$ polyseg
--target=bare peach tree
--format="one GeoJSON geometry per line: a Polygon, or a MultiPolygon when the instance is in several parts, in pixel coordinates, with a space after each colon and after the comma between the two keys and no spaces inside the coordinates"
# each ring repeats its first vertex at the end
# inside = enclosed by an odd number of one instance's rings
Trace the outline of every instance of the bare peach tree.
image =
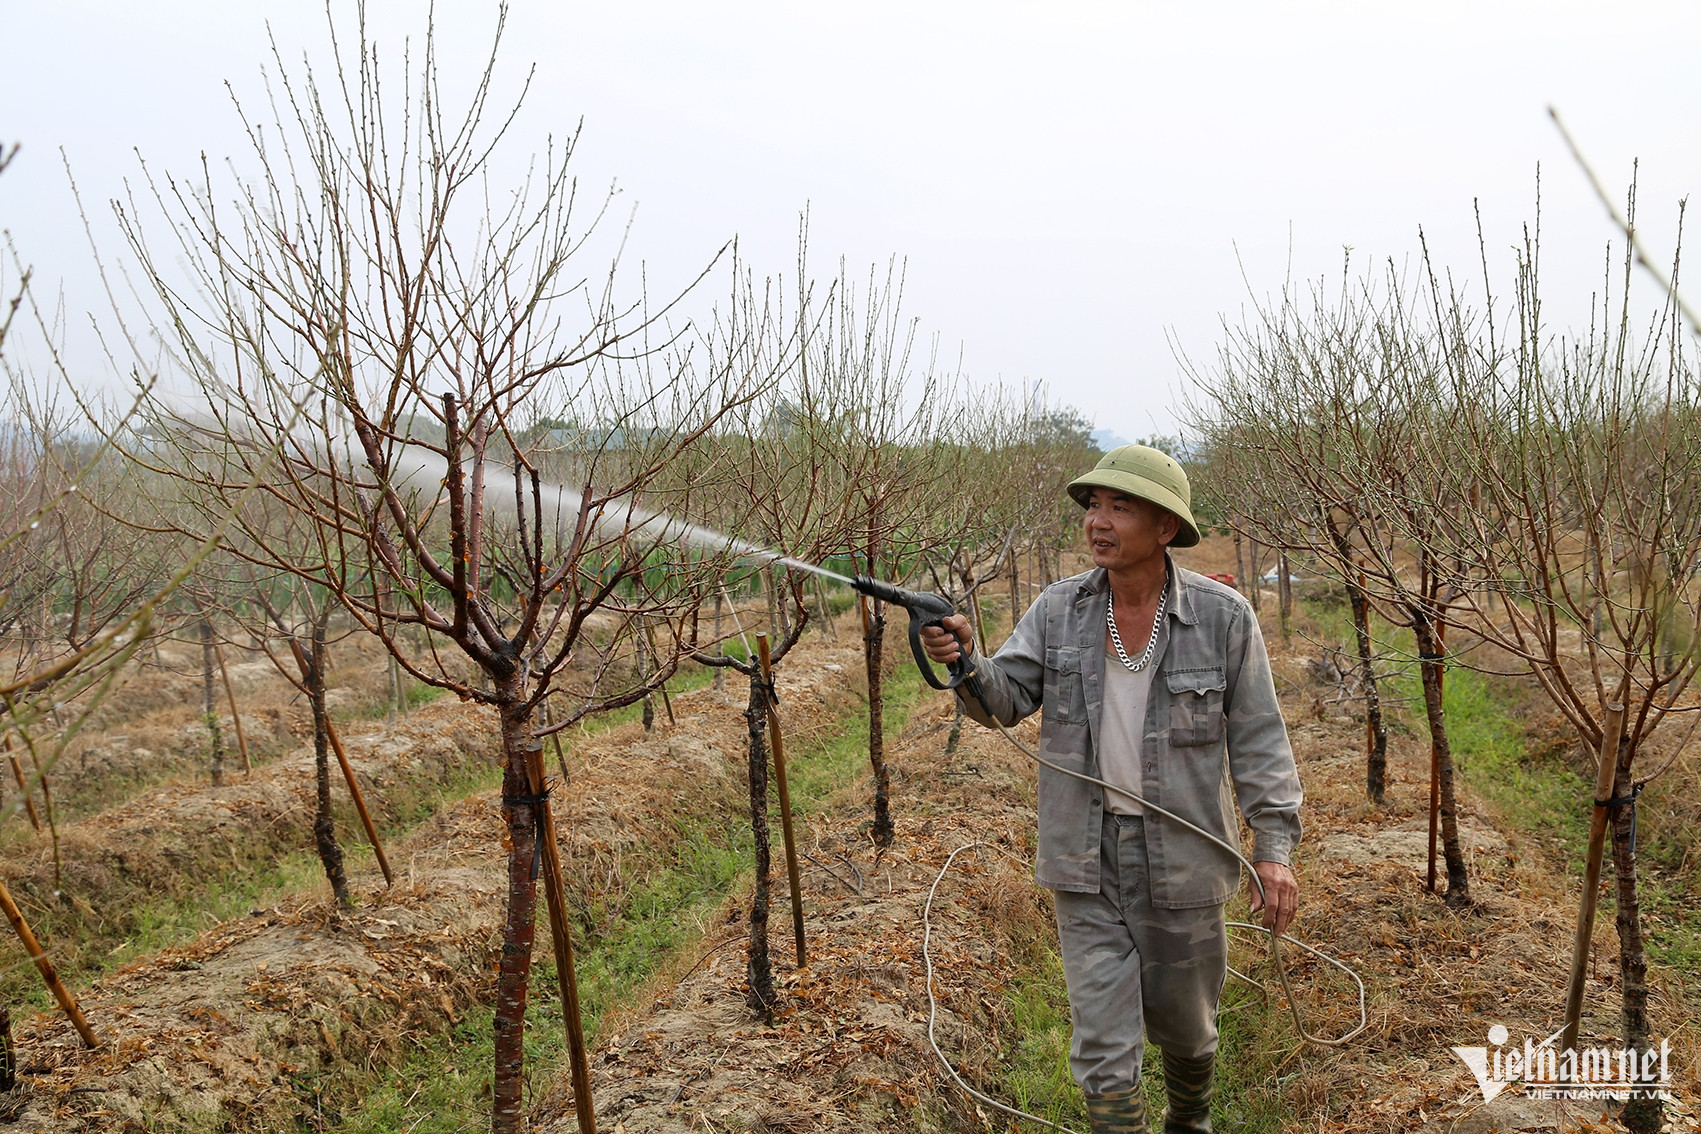
{"type": "MultiPolygon", "coordinates": [[[[1561,1049],[1575,1047],[1603,845],[1609,836],[1614,870],[1621,1010],[1626,1046],[1648,1051],[1652,1027],[1635,840],[1637,797],[1670,763],[1645,771],[1636,760],[1665,722],[1701,714],[1691,694],[1701,660],[1701,384],[1674,280],[1665,281],[1663,303],[1650,320],[1636,316],[1630,296],[1636,253],[1626,248],[1617,273],[1604,280],[1588,330],[1577,337],[1554,336],[1542,316],[1538,245],[1533,235],[1518,252],[1511,316],[1503,329],[1462,315],[1463,301],[1430,273],[1433,329],[1447,368],[1429,412],[1446,415],[1447,432],[1412,454],[1412,476],[1468,478],[1467,504],[1445,530],[1432,534],[1440,563],[1454,565],[1455,619],[1522,662],[1598,761],[1585,883],[1561,1049]]],[[[1661,1100],[1647,1096],[1628,1101],[1621,1116],[1630,1130],[1650,1134],[1661,1125],[1661,1100]]]]}
{"type": "MultiPolygon", "coordinates": [[[[808,364],[819,389],[819,404],[832,410],[812,426],[836,457],[829,470],[835,493],[842,499],[847,535],[843,550],[859,572],[890,581],[902,581],[923,568],[923,553],[932,549],[938,533],[929,516],[938,499],[931,490],[954,481],[949,454],[935,445],[953,419],[958,391],[956,376],[942,368],[934,354],[918,350],[916,320],[903,312],[903,275],[895,260],[882,275],[874,268],[859,289],[842,269],[829,308],[812,338],[808,364]]],[[[871,835],[878,848],[890,847],[896,834],[890,806],[890,774],[884,747],[885,610],[882,601],[864,598],[862,604],[869,721],[869,753],[875,788],[871,835]]]]}
{"type": "MultiPolygon", "coordinates": [[[[1226,382],[1214,395],[1235,490],[1276,516],[1282,499],[1310,501],[1313,530],[1289,529],[1278,534],[1309,546],[1346,579],[1361,571],[1369,594],[1383,609],[1403,610],[1426,662],[1442,651],[1434,628],[1450,624],[1522,665],[1597,758],[1590,840],[1560,1051],[1575,1046],[1604,845],[1610,837],[1614,871],[1622,1021],[1626,1046],[1648,1053],[1652,1027],[1635,842],[1636,798],[1671,762],[1643,771],[1636,759],[1665,722],[1701,712],[1693,696],[1701,649],[1701,388],[1674,280],[1663,280],[1663,304],[1646,323],[1634,316],[1630,294],[1636,254],[1628,252],[1597,294],[1589,328],[1577,336],[1555,335],[1542,316],[1538,245],[1533,234],[1517,252],[1512,303],[1470,304],[1426,257],[1416,286],[1358,287],[1300,314],[1288,303],[1236,339],[1226,382]]],[[[1643,1096],[1628,1103],[1621,1117],[1638,1134],[1660,1128],[1661,1100],[1643,1096]]],[[[1431,713],[1440,701],[1439,667],[1425,666],[1424,693],[1431,713]]]]}
{"type": "Polygon", "coordinates": [[[329,86],[279,60],[270,122],[248,119],[254,174],[231,184],[152,177],[149,184],[169,241],[161,247],[133,200],[119,204],[119,217],[172,345],[172,382],[191,384],[193,413],[162,395],[150,400],[154,432],[170,444],[132,448],[132,458],[174,479],[208,518],[229,512],[229,492],[264,471],[269,499],[305,518],[308,536],[283,546],[245,528],[238,554],[324,588],[416,678],[495,711],[505,758],[501,808],[509,851],[508,902],[496,989],[493,1131],[522,1128],[523,1032],[540,879],[549,904],[582,1129],[595,1128],[542,751],[543,737],[593,713],[635,702],[672,673],[678,654],[640,677],[621,665],[622,641],[644,617],[678,621],[703,592],[714,561],[678,544],[656,506],[689,507],[690,499],[647,499],[645,487],[763,381],[702,356],[689,326],[671,324],[676,308],[623,292],[616,251],[594,252],[600,212],[580,218],[569,143],[549,146],[511,192],[491,187],[519,101],[495,110],[495,48],[461,112],[445,106],[431,37],[413,74],[389,75],[363,28],[354,47],[334,39],[335,74],[329,86]],[[538,707],[559,688],[566,707],[542,726],[538,707]],[[401,640],[415,629],[427,635],[423,651],[401,640]],[[269,445],[282,440],[282,459],[262,463],[269,445]]]}
{"type": "MultiPolygon", "coordinates": [[[[1435,550],[1439,534],[1464,505],[1468,493],[1459,476],[1429,481],[1411,468],[1410,452],[1434,436],[1438,423],[1431,405],[1410,395],[1440,383],[1443,365],[1430,341],[1414,335],[1410,320],[1422,297],[1391,273],[1385,286],[1374,276],[1358,282],[1345,277],[1337,296],[1318,286],[1308,297],[1291,291],[1228,334],[1213,374],[1195,373],[1203,404],[1194,408],[1194,422],[1215,456],[1210,490],[1218,500],[1233,502],[1233,524],[1260,542],[1305,555],[1356,591],[1355,623],[1362,659],[1368,664],[1368,610],[1357,611],[1359,602],[1374,604],[1392,624],[1410,629],[1414,637],[1432,753],[1430,890],[1437,888],[1435,844],[1438,838],[1445,861],[1449,902],[1469,902],[1469,874],[1458,835],[1458,800],[1442,690],[1452,574],[1435,550]]],[[[1367,760],[1367,789],[1374,800],[1385,787],[1385,741],[1377,743],[1374,727],[1367,760]]]]}

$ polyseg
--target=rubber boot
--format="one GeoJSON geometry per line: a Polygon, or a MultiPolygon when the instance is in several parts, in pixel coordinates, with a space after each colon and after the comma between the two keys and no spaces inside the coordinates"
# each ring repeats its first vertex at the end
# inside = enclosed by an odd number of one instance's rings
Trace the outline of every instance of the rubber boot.
{"type": "Polygon", "coordinates": [[[1130,1091],[1084,1097],[1093,1134],[1151,1134],[1146,1105],[1141,1090],[1137,1087],[1130,1091]]]}
{"type": "Polygon", "coordinates": [[[1163,1129],[1165,1134],[1212,1134],[1211,1109],[1215,1057],[1214,1053],[1199,1057],[1183,1057],[1164,1051],[1162,1057],[1168,1102],[1163,1129]]]}

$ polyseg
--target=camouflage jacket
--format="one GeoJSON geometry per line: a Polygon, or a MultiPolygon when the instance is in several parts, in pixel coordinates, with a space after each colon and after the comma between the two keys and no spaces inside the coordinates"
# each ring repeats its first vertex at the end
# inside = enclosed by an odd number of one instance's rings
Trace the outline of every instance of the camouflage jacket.
{"type": "MultiPolygon", "coordinates": [[[[1235,590],[1171,563],[1166,619],[1152,660],[1154,670],[1143,737],[1141,796],[1234,845],[1239,841],[1234,799],[1254,834],[1253,861],[1287,862],[1302,833],[1298,814],[1302,793],[1260,628],[1249,603],[1235,590]]],[[[963,695],[965,711],[985,725],[995,716],[1007,726],[1041,709],[1041,755],[1062,766],[1098,777],[1097,745],[1100,716],[1108,579],[1102,568],[1048,586],[994,657],[975,660],[983,700],[963,695]]],[[[1039,837],[1035,880],[1049,889],[1088,893],[1098,891],[1104,789],[1041,766],[1038,783],[1039,837]]],[[[1159,816],[1149,814],[1145,829],[1154,907],[1182,909],[1224,903],[1238,888],[1241,865],[1220,848],[1159,816]]]]}

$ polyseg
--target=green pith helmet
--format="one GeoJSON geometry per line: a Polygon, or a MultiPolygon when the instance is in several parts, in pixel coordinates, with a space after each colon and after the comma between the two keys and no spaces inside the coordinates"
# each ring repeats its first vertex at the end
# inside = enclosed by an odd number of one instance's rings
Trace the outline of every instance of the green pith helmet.
{"type": "Polygon", "coordinates": [[[1200,533],[1191,515],[1189,485],[1185,472],[1177,461],[1157,449],[1141,445],[1126,445],[1111,450],[1100,459],[1094,469],[1070,482],[1066,491],[1085,508],[1094,487],[1105,487],[1151,502],[1177,516],[1182,523],[1170,546],[1180,548],[1195,546],[1200,542],[1200,533]]]}

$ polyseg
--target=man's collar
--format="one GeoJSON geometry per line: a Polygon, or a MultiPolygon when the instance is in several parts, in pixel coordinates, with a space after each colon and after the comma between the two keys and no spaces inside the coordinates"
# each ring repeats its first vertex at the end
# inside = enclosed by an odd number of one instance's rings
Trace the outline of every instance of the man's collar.
{"type": "MultiPolygon", "coordinates": [[[[1166,610],[1184,625],[1197,625],[1198,617],[1193,607],[1191,588],[1182,589],[1179,577],[1181,570],[1174,562],[1170,552],[1166,548],[1165,555],[1167,575],[1166,587],[1167,593],[1166,610]]],[[[1108,592],[1108,570],[1096,566],[1083,577],[1077,588],[1077,597],[1108,592]]]]}

